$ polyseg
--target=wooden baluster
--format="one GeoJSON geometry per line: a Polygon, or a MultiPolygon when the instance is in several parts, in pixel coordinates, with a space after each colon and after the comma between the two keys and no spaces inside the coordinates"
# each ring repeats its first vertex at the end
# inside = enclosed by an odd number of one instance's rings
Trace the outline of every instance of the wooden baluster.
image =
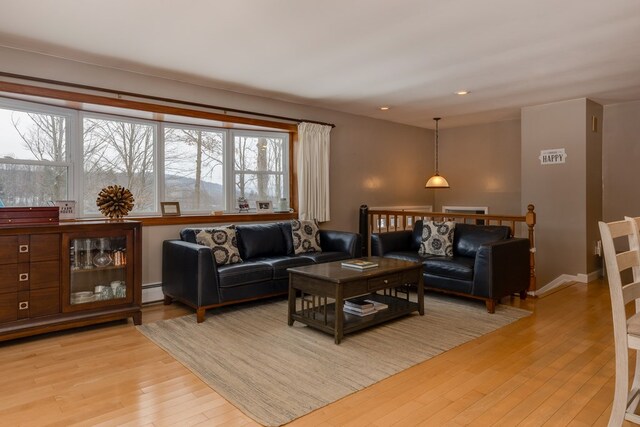
{"type": "Polygon", "coordinates": [[[528,236],[530,243],[530,280],[529,291],[535,291],[536,289],[535,260],[535,251],[534,230],[536,222],[536,214],[534,211],[534,204],[529,204],[527,208],[528,212],[525,216],[525,221],[527,225],[528,229],[528,236]]]}

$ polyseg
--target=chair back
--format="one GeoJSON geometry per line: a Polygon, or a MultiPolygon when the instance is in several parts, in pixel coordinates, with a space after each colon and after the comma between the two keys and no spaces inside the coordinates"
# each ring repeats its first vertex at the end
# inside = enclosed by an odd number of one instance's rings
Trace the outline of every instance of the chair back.
{"type": "Polygon", "coordinates": [[[638,241],[638,222],[633,219],[625,219],[625,220],[607,223],[599,222],[599,226],[611,299],[615,339],[617,343],[626,343],[627,339],[626,335],[627,319],[625,308],[626,304],[640,298],[640,249],[638,241]],[[615,241],[619,238],[626,239],[630,249],[616,252],[615,241]],[[628,284],[623,284],[622,272],[629,269],[633,270],[633,282],[628,284]]]}

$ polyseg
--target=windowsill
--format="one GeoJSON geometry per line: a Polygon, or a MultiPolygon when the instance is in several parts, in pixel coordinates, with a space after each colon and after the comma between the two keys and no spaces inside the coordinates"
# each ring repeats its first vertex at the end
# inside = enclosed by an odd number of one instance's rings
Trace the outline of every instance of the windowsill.
{"type": "Polygon", "coordinates": [[[140,221],[143,226],[183,225],[188,224],[226,223],[256,222],[257,221],[273,221],[295,219],[297,218],[297,212],[288,212],[286,213],[245,213],[214,215],[191,215],[169,216],[139,217],[128,217],[125,219],[140,221]]]}

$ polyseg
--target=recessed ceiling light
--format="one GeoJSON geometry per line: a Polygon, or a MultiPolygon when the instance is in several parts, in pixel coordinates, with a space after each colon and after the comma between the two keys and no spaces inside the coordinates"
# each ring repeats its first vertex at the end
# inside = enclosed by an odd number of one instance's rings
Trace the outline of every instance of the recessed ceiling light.
{"type": "Polygon", "coordinates": [[[390,107],[386,106],[382,106],[378,108],[382,111],[386,111],[390,109],[390,107]]]}
{"type": "Polygon", "coordinates": [[[454,92],[455,94],[460,95],[460,96],[469,94],[470,92],[466,90],[462,90],[454,92]]]}

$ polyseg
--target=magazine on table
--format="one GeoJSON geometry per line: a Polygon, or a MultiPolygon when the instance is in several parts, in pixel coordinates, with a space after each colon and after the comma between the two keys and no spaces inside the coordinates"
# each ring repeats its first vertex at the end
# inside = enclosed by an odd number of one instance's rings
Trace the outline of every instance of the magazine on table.
{"type": "Polygon", "coordinates": [[[352,268],[360,270],[364,270],[378,267],[378,263],[370,261],[358,259],[353,260],[345,261],[341,263],[342,267],[352,268]]]}

